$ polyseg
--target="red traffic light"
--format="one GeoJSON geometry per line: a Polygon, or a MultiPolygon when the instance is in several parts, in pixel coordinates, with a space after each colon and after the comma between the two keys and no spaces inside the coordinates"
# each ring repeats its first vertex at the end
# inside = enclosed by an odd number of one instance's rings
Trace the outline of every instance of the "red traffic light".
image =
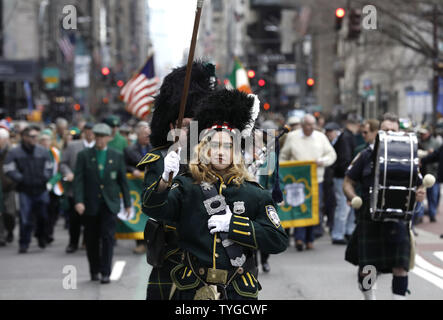
{"type": "Polygon", "coordinates": [[[337,18],[341,18],[340,19],[344,17],[346,12],[345,11],[343,8],[337,8],[335,12],[337,18]]]}
{"type": "Polygon", "coordinates": [[[81,105],[79,104],[75,104],[74,107],[75,112],[76,111],[80,111],[81,109],[81,105]]]}
{"type": "Polygon", "coordinates": [[[308,78],[306,82],[308,86],[312,87],[313,85],[314,87],[315,82],[316,81],[312,78],[308,78]]]}
{"type": "Polygon", "coordinates": [[[265,111],[266,110],[269,110],[270,108],[270,104],[269,103],[265,103],[263,107],[265,111]]]}
{"type": "Polygon", "coordinates": [[[253,70],[249,70],[247,74],[248,74],[248,77],[252,79],[253,78],[255,77],[255,71],[253,70]]]}
{"type": "Polygon", "coordinates": [[[106,67],[103,67],[101,71],[104,76],[106,76],[110,74],[110,69],[106,67]]]}
{"type": "Polygon", "coordinates": [[[124,81],[120,80],[117,81],[117,86],[121,88],[122,87],[124,86],[124,81]]]}
{"type": "Polygon", "coordinates": [[[258,82],[258,85],[261,87],[265,86],[266,82],[264,79],[260,79],[258,82]]]}

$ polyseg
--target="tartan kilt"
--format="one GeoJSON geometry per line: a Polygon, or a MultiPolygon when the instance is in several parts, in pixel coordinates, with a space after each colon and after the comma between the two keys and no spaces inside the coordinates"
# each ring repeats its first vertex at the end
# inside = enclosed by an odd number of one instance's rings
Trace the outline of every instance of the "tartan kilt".
{"type": "Polygon", "coordinates": [[[176,249],[169,252],[169,256],[165,260],[161,268],[157,267],[153,267],[149,277],[147,289],[146,300],[169,300],[170,293],[172,285],[172,281],[170,273],[173,268],[177,266],[181,262],[182,256],[182,250],[176,249]]]}
{"type": "Polygon", "coordinates": [[[357,211],[357,224],[346,250],[345,256],[345,260],[362,268],[367,265],[374,265],[379,273],[392,273],[392,268],[402,268],[409,272],[410,265],[411,243],[409,228],[409,222],[405,221],[400,221],[396,222],[392,221],[385,222],[373,221],[370,215],[369,206],[365,202],[361,209],[357,211]]]}

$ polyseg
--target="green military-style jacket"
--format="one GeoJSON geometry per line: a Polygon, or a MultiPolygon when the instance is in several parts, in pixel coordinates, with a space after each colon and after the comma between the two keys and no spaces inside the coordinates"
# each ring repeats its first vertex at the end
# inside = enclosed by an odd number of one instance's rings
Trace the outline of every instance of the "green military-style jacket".
{"type": "MultiPolygon", "coordinates": [[[[151,217],[172,222],[177,225],[181,248],[198,258],[200,265],[210,268],[225,269],[232,269],[231,263],[218,235],[211,235],[208,226],[209,215],[204,204],[205,198],[200,185],[195,183],[188,173],[175,178],[172,187],[161,193],[156,192],[156,188],[151,188],[149,192],[145,192],[143,200],[143,210],[149,213],[151,217]]],[[[276,254],[284,251],[288,245],[288,237],[281,225],[270,192],[265,190],[258,183],[245,181],[240,187],[232,182],[235,176],[225,182],[220,176],[215,188],[223,195],[233,214],[230,223],[228,239],[247,248],[271,254],[276,254]]]]}
{"type": "MultiPolygon", "coordinates": [[[[153,149],[144,156],[137,165],[138,169],[144,170],[144,192],[143,196],[147,193],[149,193],[156,188],[157,185],[161,178],[164,168],[164,158],[167,154],[169,146],[161,146],[153,149]]],[[[165,258],[167,258],[178,251],[177,235],[172,235],[172,233],[176,234],[176,227],[172,224],[170,225],[164,225],[165,232],[167,233],[167,237],[166,252],[165,258]]],[[[143,212],[151,218],[150,210],[144,210],[143,212]]],[[[162,221],[164,219],[157,219],[162,221]]]]}
{"type": "Polygon", "coordinates": [[[118,152],[123,153],[125,148],[128,146],[128,143],[126,139],[118,132],[117,132],[112,140],[108,143],[108,147],[118,151],[118,152]]]}
{"type": "MultiPolygon", "coordinates": [[[[147,300],[168,300],[171,294],[172,280],[170,274],[171,270],[179,264],[181,260],[181,252],[178,243],[178,235],[174,226],[162,224],[165,232],[165,243],[151,245],[165,245],[165,251],[164,262],[161,268],[159,267],[153,267],[149,277],[147,289],[147,300]]],[[[137,165],[138,170],[144,170],[144,194],[152,191],[160,180],[164,169],[164,156],[166,156],[168,150],[168,146],[164,146],[152,149],[140,160],[140,161],[137,165]]],[[[144,210],[144,213],[150,216],[150,210],[144,210]]]]}
{"type": "Polygon", "coordinates": [[[126,168],[123,155],[112,149],[108,148],[104,170],[103,178],[100,178],[95,148],[89,148],[80,152],[78,156],[75,171],[73,187],[74,187],[74,195],[75,203],[85,203],[85,215],[97,215],[101,199],[105,202],[111,212],[117,214],[120,210],[120,192],[122,195],[125,208],[131,207],[131,201],[128,183],[126,179],[126,168]]]}

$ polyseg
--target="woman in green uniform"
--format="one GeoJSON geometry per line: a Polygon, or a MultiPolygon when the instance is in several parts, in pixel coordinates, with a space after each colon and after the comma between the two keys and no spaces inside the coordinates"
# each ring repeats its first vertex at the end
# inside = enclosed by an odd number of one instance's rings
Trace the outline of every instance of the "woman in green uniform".
{"type": "Polygon", "coordinates": [[[197,112],[196,118],[200,128],[206,128],[201,141],[197,146],[187,172],[178,176],[180,156],[175,152],[171,152],[164,158],[164,170],[161,178],[156,187],[144,196],[144,208],[149,211],[151,217],[173,222],[177,226],[180,246],[183,250],[181,262],[170,272],[175,288],[174,299],[256,299],[261,288],[257,278],[257,270],[253,256],[258,249],[265,253],[276,254],[284,251],[288,245],[288,238],[281,224],[270,193],[262,188],[247,171],[240,147],[240,131],[251,128],[258,113],[259,101],[252,96],[236,90],[220,90],[203,99],[197,112]],[[168,178],[171,171],[175,177],[172,187],[168,188],[168,178]]]}

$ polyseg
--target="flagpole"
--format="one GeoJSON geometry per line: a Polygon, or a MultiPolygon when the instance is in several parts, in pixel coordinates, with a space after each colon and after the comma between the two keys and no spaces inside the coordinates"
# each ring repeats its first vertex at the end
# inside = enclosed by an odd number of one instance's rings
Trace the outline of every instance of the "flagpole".
{"type": "MultiPolygon", "coordinates": [[[[186,102],[188,94],[192,69],[192,65],[193,63],[196,44],[201,14],[204,0],[197,0],[197,5],[194,23],[193,31],[190,48],[189,52],[185,79],[184,86],[182,94],[179,115],[178,120],[177,129],[181,129],[185,111],[186,102]]],[[[172,184],[173,173],[171,172],[169,176],[169,180],[168,182],[169,188],[172,184]]],[[[175,136],[175,142],[178,142],[179,136],[175,136]]]]}

